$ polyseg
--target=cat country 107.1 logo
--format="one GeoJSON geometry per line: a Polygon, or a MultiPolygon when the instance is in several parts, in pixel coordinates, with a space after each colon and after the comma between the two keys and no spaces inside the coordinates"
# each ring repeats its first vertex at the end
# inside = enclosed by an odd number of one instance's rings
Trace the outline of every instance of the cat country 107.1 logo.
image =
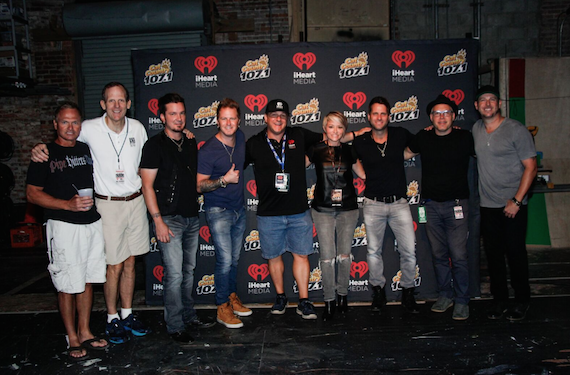
{"type": "Polygon", "coordinates": [[[266,55],[261,55],[258,59],[254,60],[248,60],[244,66],[241,69],[240,77],[241,81],[250,81],[268,78],[270,75],[271,70],[269,66],[269,57],[266,55]]]}
{"type": "Polygon", "coordinates": [[[171,68],[171,63],[170,59],[164,59],[161,63],[154,65],[149,66],[145,73],[144,81],[145,85],[152,85],[164,83],[172,81],[173,76],[173,72],[171,68]]]}
{"type": "MultiPolygon", "coordinates": [[[[320,268],[316,266],[310,273],[310,275],[308,289],[309,292],[313,291],[322,290],[322,272],[320,268]]],[[[296,281],[295,280],[293,287],[293,289],[294,293],[298,294],[298,286],[296,281]]]]}
{"type": "Polygon", "coordinates": [[[203,275],[202,279],[198,281],[198,284],[196,290],[196,294],[198,295],[213,294],[215,293],[215,287],[214,276],[213,274],[211,275],[203,275]]]}
{"type": "Polygon", "coordinates": [[[211,126],[217,126],[217,121],[216,117],[217,113],[217,108],[219,104],[219,101],[214,101],[210,106],[204,107],[200,107],[197,113],[194,114],[193,124],[194,128],[201,128],[211,126]]]}
{"type": "Polygon", "coordinates": [[[368,75],[370,68],[368,61],[368,55],[366,52],[362,52],[356,57],[346,58],[342,64],[340,65],[339,76],[341,79],[359,77],[368,75]]]}
{"type": "Polygon", "coordinates": [[[317,98],[313,98],[307,103],[301,103],[297,105],[291,114],[291,125],[298,125],[321,121],[321,113],[319,109],[319,101],[317,98]]]}
{"type": "Polygon", "coordinates": [[[419,118],[420,112],[418,106],[418,100],[416,96],[411,96],[408,100],[404,101],[400,101],[395,103],[390,112],[390,122],[399,122],[415,120],[419,118]]]}
{"type": "Polygon", "coordinates": [[[467,72],[468,64],[466,60],[467,53],[464,49],[460,49],[456,54],[450,55],[446,55],[440,63],[437,71],[439,76],[446,76],[455,74],[459,74],[467,72]]]}
{"type": "MultiPolygon", "coordinates": [[[[401,270],[400,269],[392,279],[391,288],[391,290],[394,292],[401,290],[400,282],[402,274],[401,270]]],[[[414,287],[418,287],[421,285],[421,281],[420,270],[419,265],[416,264],[415,268],[414,283],[414,287]]]]}

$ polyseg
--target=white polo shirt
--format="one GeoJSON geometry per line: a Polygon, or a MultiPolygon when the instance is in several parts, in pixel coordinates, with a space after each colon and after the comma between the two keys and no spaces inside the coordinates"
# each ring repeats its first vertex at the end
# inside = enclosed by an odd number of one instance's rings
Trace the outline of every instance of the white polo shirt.
{"type": "Polygon", "coordinates": [[[94,175],[94,187],[96,193],[107,196],[128,196],[138,191],[142,185],[141,179],[138,173],[143,146],[148,138],[145,128],[137,119],[125,118],[125,125],[120,134],[114,132],[105,124],[106,113],[102,117],[86,120],[82,124],[82,128],[78,140],[89,145],[93,159],[94,175]],[[122,181],[117,179],[117,171],[123,171],[124,177],[122,181]]]}

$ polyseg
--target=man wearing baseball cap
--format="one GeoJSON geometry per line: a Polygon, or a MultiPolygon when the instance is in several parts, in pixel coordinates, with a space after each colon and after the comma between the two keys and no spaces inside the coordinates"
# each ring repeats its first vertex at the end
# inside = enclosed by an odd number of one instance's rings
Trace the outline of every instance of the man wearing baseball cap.
{"type": "MultiPolygon", "coordinates": [[[[293,275],[298,287],[299,301],[296,311],[304,319],[317,319],[314,307],[308,299],[308,288],[310,273],[309,255],[313,253],[313,225],[307,202],[307,187],[305,169],[305,154],[309,147],[323,140],[323,134],[310,131],[301,127],[287,127],[290,112],[288,103],[281,99],[274,99],[267,104],[264,119],[267,125],[266,129],[251,137],[246,144],[246,165],[253,163],[259,201],[257,212],[257,220],[262,256],[268,260],[270,274],[277,294],[276,301],[271,310],[271,314],[284,314],[288,303],[283,281],[284,266],[282,255],[288,250],[293,256],[293,275]]],[[[351,131],[342,141],[351,141],[354,135],[351,131]]]]}
{"type": "Polygon", "coordinates": [[[421,153],[422,167],[422,194],[424,199],[418,209],[420,221],[427,219],[426,228],[429,241],[431,245],[439,297],[431,308],[432,312],[443,313],[454,304],[452,319],[457,320],[466,320],[469,316],[469,291],[468,256],[467,249],[469,202],[468,170],[470,157],[474,155],[473,139],[469,131],[452,127],[458,110],[455,103],[442,94],[428,104],[427,109],[434,130],[420,130],[405,150],[405,160],[421,153]]]}
{"type": "Polygon", "coordinates": [[[477,91],[474,104],[481,117],[474,125],[472,130],[478,165],[481,214],[481,230],[489,271],[493,304],[487,314],[488,319],[500,319],[506,313],[506,318],[512,321],[524,320],[530,304],[530,291],[527,254],[525,241],[528,215],[527,205],[528,199],[527,195],[537,173],[536,151],[531,134],[524,125],[515,120],[502,116],[500,109],[502,103],[497,89],[492,86],[483,86],[477,91]],[[507,303],[509,296],[505,256],[509,266],[511,283],[515,296],[515,304],[508,309],[507,303]]]}

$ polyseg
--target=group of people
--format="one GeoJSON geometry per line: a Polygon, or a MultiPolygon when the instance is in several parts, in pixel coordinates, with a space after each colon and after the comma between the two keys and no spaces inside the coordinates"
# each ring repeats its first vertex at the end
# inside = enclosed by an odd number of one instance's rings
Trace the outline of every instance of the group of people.
{"type": "Polygon", "coordinates": [[[132,311],[135,280],[135,257],[149,251],[149,213],[164,265],[164,316],[168,333],[180,344],[194,341],[189,328],[209,328],[216,322],[197,316],[192,297],[199,229],[197,196],[203,193],[205,214],[215,248],[215,281],[216,321],[228,328],[241,328],[243,317],[253,314],[236,295],[237,270],[246,224],[244,201],[244,169],[252,163],[259,200],[257,219],[262,257],[266,259],[277,297],[270,313],[278,315],[285,313],[288,302],[283,280],[285,269],[282,255],[289,251],[293,257],[292,272],[298,288],[297,313],[304,319],[318,318],[308,293],[314,224],[318,233],[325,308],[321,318],[329,321],[337,312],[346,313],[353,236],[359,214],[352,173],[366,181],[363,207],[373,311],[381,312],[386,302],[382,248],[387,223],[395,235],[400,258],[402,305],[408,313],[419,313],[413,290],[416,262],[414,223],[406,196],[407,185],[403,161],[421,153],[422,161],[422,201],[418,209],[426,220],[427,235],[431,245],[439,296],[430,310],[443,313],[453,305],[453,319],[462,320],[469,318],[469,286],[467,249],[469,204],[468,169],[470,157],[477,156],[481,202],[481,225],[494,300],[488,318],[524,319],[530,299],[525,241],[528,192],[536,173],[536,153],[531,135],[521,123],[501,116],[499,93],[493,86],[483,86],[476,94],[475,106],[481,116],[470,132],[452,126],[458,111],[456,104],[441,94],[426,107],[433,125],[414,136],[404,128],[390,126],[390,103],[383,97],[372,98],[367,111],[370,127],[347,132],[347,119],[339,112],[331,112],[323,120],[323,133],[288,126],[289,110],[288,102],[278,99],[268,102],[264,117],[267,127],[247,140],[239,128],[241,115],[238,102],[224,98],[217,107],[217,133],[198,150],[194,136],[186,130],[186,111],[184,98],[173,92],[159,98],[159,111],[164,130],[148,140],[143,124],[125,116],[131,105],[128,91],[121,83],[112,82],[103,87],[101,103],[104,116],[82,122],[78,106],[66,101],[56,109],[53,122],[58,138],[51,144],[35,146],[27,178],[27,200],[46,208],[49,271],[58,293],[60,311],[67,333],[69,359],[84,360],[90,350],[104,350],[111,343],[118,344],[151,331],[132,311]],[[106,339],[94,336],[89,327],[94,283],[103,283],[107,310],[106,339]],[[311,210],[307,202],[306,166],[315,164],[317,181],[311,210]],[[508,306],[506,259],[509,265],[516,304],[508,306]]]}

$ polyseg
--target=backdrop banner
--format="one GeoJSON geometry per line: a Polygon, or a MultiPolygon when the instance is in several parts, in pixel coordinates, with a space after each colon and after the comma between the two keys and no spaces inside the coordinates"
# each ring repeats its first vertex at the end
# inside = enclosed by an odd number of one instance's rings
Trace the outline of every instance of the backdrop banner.
{"type": "MultiPolygon", "coordinates": [[[[277,98],[286,100],[291,108],[290,126],[301,126],[317,132],[322,131],[322,121],[328,112],[335,110],[342,111],[349,121],[348,131],[368,126],[367,116],[368,102],[375,96],[385,96],[391,104],[391,126],[402,126],[414,133],[431,124],[425,106],[440,94],[444,94],[460,106],[455,125],[469,130],[478,117],[473,105],[477,79],[478,42],[470,39],[430,41],[395,41],[344,43],[299,43],[268,45],[213,46],[194,48],[132,51],[136,100],[136,118],[146,125],[150,137],[163,130],[158,111],[158,98],[169,92],[177,92],[186,99],[187,126],[196,136],[199,147],[217,132],[216,109],[221,99],[228,97],[237,101],[241,108],[241,127],[247,138],[263,130],[265,126],[263,116],[268,101],[277,98]]],[[[275,292],[266,261],[261,257],[256,218],[258,200],[252,166],[244,170],[247,225],[238,271],[238,294],[245,303],[265,303],[274,301],[275,292]]],[[[417,157],[405,163],[410,207],[415,223],[417,248],[416,289],[419,298],[436,298],[437,293],[430,248],[423,224],[418,224],[418,205],[421,200],[421,158],[417,157]]],[[[195,272],[195,302],[214,304],[214,279],[215,251],[202,209],[199,217],[201,224],[197,266],[195,272]]],[[[376,228],[364,228],[362,213],[354,233],[349,301],[371,301],[371,287],[368,282],[367,248],[366,233],[376,228]]],[[[383,249],[388,300],[398,300],[400,295],[398,246],[391,231],[387,229],[383,249]]],[[[146,299],[148,304],[162,304],[162,268],[156,239],[151,235],[151,252],[147,257],[146,299]]],[[[310,300],[322,301],[322,286],[318,252],[319,248],[318,234],[313,230],[315,254],[311,255],[310,300]]],[[[287,253],[284,257],[286,293],[291,301],[297,300],[297,287],[291,273],[291,256],[287,253]]],[[[316,179],[313,168],[307,170],[307,198],[311,201],[316,179]]],[[[356,177],[355,184],[361,205],[365,182],[356,177]]],[[[478,252],[478,242],[470,241],[470,252],[478,252]]]]}

